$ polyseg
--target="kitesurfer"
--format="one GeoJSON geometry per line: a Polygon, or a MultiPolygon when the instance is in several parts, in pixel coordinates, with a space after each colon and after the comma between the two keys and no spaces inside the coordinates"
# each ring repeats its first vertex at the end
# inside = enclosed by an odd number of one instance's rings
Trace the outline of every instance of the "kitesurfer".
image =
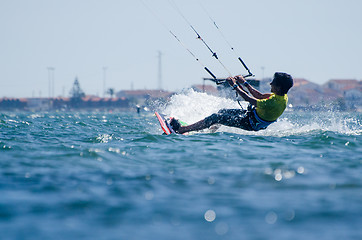
{"type": "Polygon", "coordinates": [[[277,120],[277,118],[281,116],[287,106],[288,98],[287,94],[289,90],[293,85],[293,78],[288,73],[276,72],[271,83],[271,93],[261,93],[253,87],[241,76],[229,77],[227,81],[232,87],[245,101],[249,102],[249,106],[247,110],[241,109],[222,109],[217,113],[215,113],[193,124],[186,126],[181,126],[178,120],[172,118],[170,124],[175,131],[176,132],[182,134],[187,132],[205,129],[215,124],[220,124],[232,127],[235,127],[250,131],[258,131],[264,129],[277,120]],[[242,88],[238,85],[244,85],[248,90],[250,94],[249,94],[242,88]]]}

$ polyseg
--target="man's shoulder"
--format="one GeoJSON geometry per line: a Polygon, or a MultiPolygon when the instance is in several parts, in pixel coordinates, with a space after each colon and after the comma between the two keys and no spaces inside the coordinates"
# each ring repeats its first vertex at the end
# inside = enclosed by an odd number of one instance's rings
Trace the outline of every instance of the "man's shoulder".
{"type": "Polygon", "coordinates": [[[271,98],[271,96],[272,98],[274,94],[272,93],[266,93],[262,95],[260,99],[256,99],[259,101],[264,101],[271,98]]]}
{"type": "Polygon", "coordinates": [[[263,95],[263,99],[268,99],[273,97],[276,95],[273,93],[266,93],[264,94],[263,95]]]}

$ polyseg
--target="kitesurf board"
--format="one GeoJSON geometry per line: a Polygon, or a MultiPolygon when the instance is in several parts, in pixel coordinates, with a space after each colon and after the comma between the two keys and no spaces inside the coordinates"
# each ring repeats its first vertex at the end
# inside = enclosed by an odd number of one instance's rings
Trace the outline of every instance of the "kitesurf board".
{"type": "MultiPolygon", "coordinates": [[[[169,123],[170,118],[167,118],[166,120],[166,116],[163,114],[156,112],[155,113],[155,114],[159,122],[162,129],[166,135],[168,135],[173,133],[177,134],[176,133],[172,128],[169,123]]],[[[186,126],[187,124],[187,123],[180,121],[179,121],[182,126],[186,126]]]]}
{"type": "Polygon", "coordinates": [[[157,112],[155,112],[155,114],[159,122],[162,129],[166,135],[168,135],[172,133],[176,133],[175,132],[166,120],[165,117],[166,116],[157,112]]]}

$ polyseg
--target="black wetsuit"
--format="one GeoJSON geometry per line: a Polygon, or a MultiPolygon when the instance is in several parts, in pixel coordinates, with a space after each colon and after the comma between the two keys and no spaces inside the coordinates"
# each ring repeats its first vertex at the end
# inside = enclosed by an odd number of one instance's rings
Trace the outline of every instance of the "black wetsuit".
{"type": "Polygon", "coordinates": [[[254,108],[249,107],[248,110],[240,109],[222,109],[217,113],[213,114],[208,117],[204,119],[205,124],[209,127],[214,124],[220,124],[232,127],[235,127],[250,131],[257,131],[265,128],[269,125],[274,122],[268,122],[263,120],[258,117],[256,113],[254,108]]]}

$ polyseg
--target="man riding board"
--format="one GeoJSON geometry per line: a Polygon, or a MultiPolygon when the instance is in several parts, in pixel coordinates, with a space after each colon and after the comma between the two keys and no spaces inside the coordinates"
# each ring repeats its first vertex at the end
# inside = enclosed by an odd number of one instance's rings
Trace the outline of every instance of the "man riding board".
{"type": "Polygon", "coordinates": [[[196,131],[208,128],[215,124],[220,124],[232,127],[235,127],[250,131],[258,131],[266,128],[280,117],[284,111],[287,105],[288,99],[287,93],[293,85],[293,78],[287,73],[276,72],[271,83],[271,93],[261,93],[253,87],[241,76],[230,77],[226,80],[234,90],[249,103],[248,110],[240,109],[222,109],[217,113],[215,113],[193,124],[186,126],[181,126],[177,119],[172,119],[170,123],[175,132],[181,134],[192,131],[196,131]],[[245,86],[248,90],[250,94],[249,94],[242,88],[238,84],[245,86]]]}

